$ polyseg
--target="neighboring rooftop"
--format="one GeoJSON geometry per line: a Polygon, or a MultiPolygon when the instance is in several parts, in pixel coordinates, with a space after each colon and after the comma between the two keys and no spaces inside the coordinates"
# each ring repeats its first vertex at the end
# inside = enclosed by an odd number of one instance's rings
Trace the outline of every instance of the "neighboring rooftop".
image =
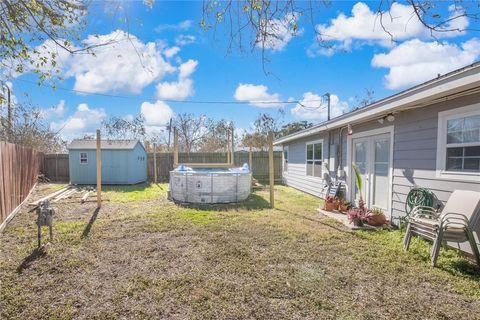
{"type": "MultiPolygon", "coordinates": [[[[136,145],[136,144],[140,142],[139,140],[101,140],[101,149],[133,149],[136,145]]],[[[96,139],[74,139],[70,144],[67,149],[96,149],[96,139]]]]}

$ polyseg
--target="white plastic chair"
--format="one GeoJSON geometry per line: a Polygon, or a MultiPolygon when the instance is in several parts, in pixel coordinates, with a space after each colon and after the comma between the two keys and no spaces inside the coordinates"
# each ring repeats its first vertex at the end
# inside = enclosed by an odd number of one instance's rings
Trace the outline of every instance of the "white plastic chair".
{"type": "Polygon", "coordinates": [[[464,190],[455,190],[451,195],[441,213],[436,212],[432,207],[418,206],[414,208],[408,220],[404,242],[404,249],[408,250],[412,234],[423,238],[434,241],[431,253],[431,262],[435,267],[441,245],[447,241],[461,242],[465,241],[469,241],[471,247],[477,263],[480,265],[480,254],[474,237],[473,230],[476,230],[478,226],[480,213],[480,192],[464,190]]]}

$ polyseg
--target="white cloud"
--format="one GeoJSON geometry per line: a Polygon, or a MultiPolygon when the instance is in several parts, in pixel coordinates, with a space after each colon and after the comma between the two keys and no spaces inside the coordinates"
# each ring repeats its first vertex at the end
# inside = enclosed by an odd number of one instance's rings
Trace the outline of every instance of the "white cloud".
{"type": "Polygon", "coordinates": [[[64,116],[66,109],[64,100],[60,100],[60,102],[55,106],[48,109],[43,109],[42,112],[42,116],[45,118],[49,118],[54,117],[61,118],[64,116]]]}
{"type": "Polygon", "coordinates": [[[175,24],[162,24],[158,26],[154,29],[157,32],[161,32],[166,30],[181,31],[185,31],[189,29],[190,29],[193,24],[193,21],[191,20],[185,20],[175,24]]]}
{"type": "Polygon", "coordinates": [[[170,58],[178,54],[179,51],[180,53],[180,48],[178,46],[175,46],[168,48],[163,51],[163,55],[164,54],[166,58],[170,58]]]}
{"type": "Polygon", "coordinates": [[[62,74],[66,78],[75,78],[74,89],[87,92],[102,93],[112,91],[117,92],[138,94],[147,86],[153,82],[160,80],[167,74],[175,71],[174,67],[164,60],[161,54],[161,47],[152,42],[144,43],[136,37],[120,30],[104,35],[95,36],[89,35],[83,42],[85,46],[93,46],[93,54],[76,54],[72,55],[57,46],[49,39],[35,49],[40,52],[35,63],[39,62],[38,58],[50,52],[57,52],[57,66],[53,67],[48,64],[40,68],[62,74]]]}
{"type": "Polygon", "coordinates": [[[145,125],[149,127],[164,127],[169,121],[173,116],[173,112],[169,105],[162,101],[159,100],[154,103],[147,102],[143,102],[141,106],[141,113],[145,119],[145,125]]]}
{"type": "Polygon", "coordinates": [[[298,16],[294,14],[288,14],[282,19],[272,19],[264,23],[268,24],[264,27],[260,27],[265,34],[261,34],[257,35],[256,44],[257,47],[262,47],[263,45],[266,49],[270,49],[273,51],[280,51],[284,49],[288,43],[292,40],[294,36],[297,36],[303,33],[303,30],[294,30],[297,24],[298,20],[298,16]]]}
{"type": "Polygon", "coordinates": [[[472,63],[480,56],[480,40],[474,38],[461,44],[460,46],[446,42],[426,42],[416,39],[404,42],[387,53],[375,54],[372,60],[372,66],[377,67],[389,68],[389,72],[385,77],[385,86],[390,89],[399,89],[415,85],[436,77],[439,74],[444,74],[451,71],[472,63]]]}
{"type": "Polygon", "coordinates": [[[79,104],[75,113],[64,121],[56,122],[55,121],[50,124],[52,130],[56,131],[60,131],[61,135],[65,137],[74,137],[79,135],[92,134],[95,130],[101,126],[101,122],[106,118],[106,114],[104,108],[91,108],[85,103],[79,104]]]}
{"type": "Polygon", "coordinates": [[[158,99],[162,100],[183,100],[189,97],[194,95],[193,80],[189,78],[195,71],[198,64],[198,61],[190,59],[186,62],[180,65],[178,69],[179,69],[178,80],[173,82],[163,82],[158,84],[156,88],[156,95],[158,99]]]}
{"type": "Polygon", "coordinates": [[[195,70],[198,64],[198,61],[190,59],[186,62],[180,65],[179,70],[179,77],[181,78],[185,78],[190,77],[190,76],[195,70]]]}
{"type": "Polygon", "coordinates": [[[182,34],[180,35],[179,35],[175,38],[175,42],[177,46],[183,46],[195,43],[196,41],[196,37],[192,35],[188,35],[182,34]]]}
{"type": "MultiPolygon", "coordinates": [[[[328,24],[320,24],[315,27],[320,34],[322,40],[330,42],[331,48],[326,48],[315,43],[309,48],[308,53],[311,56],[319,54],[329,56],[337,51],[350,50],[352,45],[359,42],[363,43],[378,44],[387,47],[395,46],[395,41],[402,41],[414,38],[425,38],[433,36],[430,32],[422,23],[414,13],[412,6],[393,2],[389,12],[385,11],[381,14],[370,9],[366,3],[358,2],[352,7],[351,16],[341,13],[328,24]]],[[[470,22],[466,17],[461,16],[463,9],[460,7],[449,7],[450,15],[447,19],[454,18],[442,27],[443,32],[434,32],[433,35],[438,38],[452,37],[462,35],[470,22]]]]}
{"type": "Polygon", "coordinates": [[[280,96],[277,92],[272,94],[268,93],[268,87],[264,85],[244,84],[240,83],[236,89],[234,94],[234,98],[238,101],[245,101],[251,103],[249,104],[261,108],[282,107],[285,105],[281,103],[280,96]]]}
{"type": "MultiPolygon", "coordinates": [[[[307,92],[303,94],[303,98],[292,110],[291,108],[291,113],[296,119],[300,120],[319,121],[319,122],[327,120],[328,112],[327,105],[327,101],[319,95],[311,92],[307,92]]],[[[336,117],[346,112],[348,112],[349,108],[348,103],[340,100],[338,96],[334,94],[331,94],[330,99],[331,108],[330,106],[331,118],[336,117]]]]}
{"type": "Polygon", "coordinates": [[[144,43],[135,37],[119,30],[106,35],[100,36],[89,36],[84,42],[87,46],[96,45],[112,41],[119,41],[109,45],[100,47],[94,49],[95,55],[76,55],[73,60],[69,69],[66,74],[68,76],[74,76],[76,80],[73,89],[91,92],[100,92],[117,91],[125,93],[132,93],[137,94],[141,92],[143,88],[154,81],[162,79],[165,74],[175,71],[173,67],[165,61],[153,42],[144,43]]]}

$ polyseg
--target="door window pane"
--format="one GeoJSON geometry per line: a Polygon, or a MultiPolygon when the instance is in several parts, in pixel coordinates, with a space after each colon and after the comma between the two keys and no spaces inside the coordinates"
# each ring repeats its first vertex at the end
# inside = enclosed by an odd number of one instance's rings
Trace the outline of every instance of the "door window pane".
{"type": "Polygon", "coordinates": [[[389,178],[389,164],[390,144],[389,140],[378,140],[374,142],[375,149],[374,147],[375,159],[373,177],[373,189],[372,200],[373,206],[386,210],[388,207],[389,178]]]}
{"type": "MultiPolygon", "coordinates": [[[[366,198],[366,193],[365,193],[367,182],[365,178],[366,176],[366,142],[359,142],[354,144],[354,162],[357,166],[363,180],[362,193],[362,197],[366,198]]],[[[359,191],[357,188],[354,177],[354,173],[352,173],[353,183],[355,190],[356,199],[357,198],[359,198],[359,191]]]]}

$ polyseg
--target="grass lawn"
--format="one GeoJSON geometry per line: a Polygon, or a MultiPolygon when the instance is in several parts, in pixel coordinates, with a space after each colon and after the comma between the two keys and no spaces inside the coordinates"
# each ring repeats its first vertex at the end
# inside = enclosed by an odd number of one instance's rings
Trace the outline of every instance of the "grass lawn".
{"type": "MultiPolygon", "coordinates": [[[[165,199],[168,185],[161,184],[126,187],[105,187],[104,197],[108,199],[98,212],[94,200],[81,205],[78,199],[71,199],[53,206],[57,209],[54,225],[54,241],[40,250],[36,250],[35,214],[24,208],[0,237],[0,319],[146,319],[171,318],[178,319],[243,318],[291,319],[480,319],[480,272],[454,251],[442,249],[437,268],[429,267],[429,243],[413,239],[411,252],[405,253],[401,246],[401,231],[362,232],[350,233],[335,221],[319,216],[315,210],[319,204],[318,199],[284,186],[276,186],[276,209],[269,209],[267,192],[256,192],[247,202],[237,205],[191,207],[179,206],[165,199]]],[[[43,184],[37,187],[33,197],[37,199],[59,186],[43,184]]]]}

